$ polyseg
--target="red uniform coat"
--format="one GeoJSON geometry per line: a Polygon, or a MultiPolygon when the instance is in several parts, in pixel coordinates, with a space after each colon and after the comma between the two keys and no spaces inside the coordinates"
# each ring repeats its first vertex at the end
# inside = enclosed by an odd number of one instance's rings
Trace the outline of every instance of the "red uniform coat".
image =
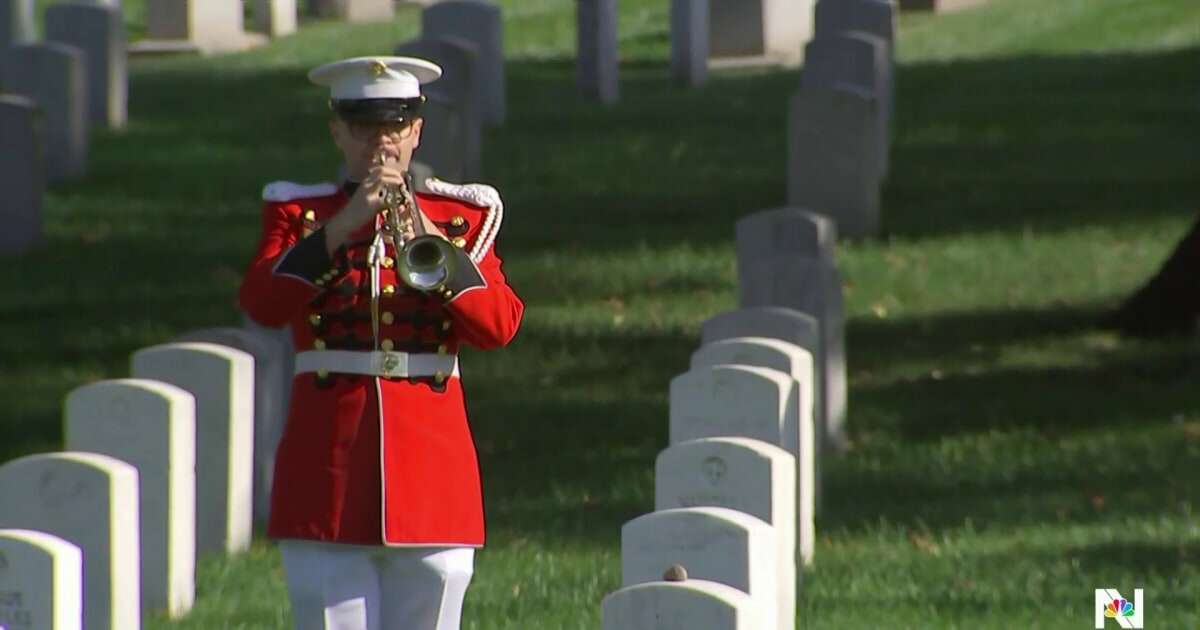
{"type": "MultiPolygon", "coordinates": [[[[484,518],[477,457],[465,411],[460,380],[456,376],[401,378],[308,372],[294,377],[289,417],[277,452],[268,535],[277,538],[294,538],[347,543],[410,546],[481,546],[484,541],[484,518]]],[[[463,343],[485,350],[504,346],[514,337],[523,316],[523,303],[507,284],[500,260],[491,246],[503,215],[496,191],[486,186],[457,186],[431,180],[430,186],[443,194],[417,194],[420,207],[458,247],[459,278],[448,292],[420,293],[397,280],[394,249],[389,242],[381,265],[380,332],[376,340],[371,329],[370,278],[366,258],[375,227],[365,225],[331,258],[325,250],[323,223],[347,204],[349,193],[332,185],[302,186],[281,182],[264,189],[263,234],[239,292],[240,304],[252,319],[269,327],[290,326],[296,350],[390,350],[414,353],[455,353],[463,343]]]]}

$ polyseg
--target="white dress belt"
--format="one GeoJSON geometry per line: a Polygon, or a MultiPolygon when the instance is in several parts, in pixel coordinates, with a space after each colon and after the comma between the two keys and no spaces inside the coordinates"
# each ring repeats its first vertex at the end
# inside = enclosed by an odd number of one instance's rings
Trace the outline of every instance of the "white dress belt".
{"type": "Polygon", "coordinates": [[[342,373],[399,378],[414,377],[459,376],[457,354],[407,353],[403,352],[320,350],[297,353],[295,361],[295,373],[326,371],[330,373],[342,373]]]}

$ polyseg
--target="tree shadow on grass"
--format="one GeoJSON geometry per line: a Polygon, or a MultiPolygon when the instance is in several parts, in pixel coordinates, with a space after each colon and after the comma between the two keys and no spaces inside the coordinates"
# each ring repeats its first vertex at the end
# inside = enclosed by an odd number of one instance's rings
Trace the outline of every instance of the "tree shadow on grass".
{"type": "Polygon", "coordinates": [[[1102,338],[1086,340],[1099,307],[1089,305],[1038,309],[1030,308],[954,313],[898,321],[866,320],[852,322],[848,340],[858,350],[850,356],[852,373],[862,376],[852,386],[852,407],[906,410],[905,414],[887,414],[896,421],[881,423],[910,441],[934,441],[959,434],[1030,428],[1050,433],[1079,431],[1102,418],[1105,425],[1130,426],[1150,418],[1168,418],[1194,408],[1193,385],[1200,376],[1200,355],[1191,343],[1120,343],[1102,338]],[[934,369],[893,380],[872,375],[898,365],[931,365],[934,369]]]}

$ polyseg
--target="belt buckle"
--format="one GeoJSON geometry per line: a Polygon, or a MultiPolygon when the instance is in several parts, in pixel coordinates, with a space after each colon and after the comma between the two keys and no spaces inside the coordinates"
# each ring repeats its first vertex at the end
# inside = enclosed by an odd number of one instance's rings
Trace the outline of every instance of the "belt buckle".
{"type": "Polygon", "coordinates": [[[406,376],[406,366],[401,353],[391,352],[384,351],[382,359],[381,365],[384,376],[393,377],[399,377],[406,376]]]}

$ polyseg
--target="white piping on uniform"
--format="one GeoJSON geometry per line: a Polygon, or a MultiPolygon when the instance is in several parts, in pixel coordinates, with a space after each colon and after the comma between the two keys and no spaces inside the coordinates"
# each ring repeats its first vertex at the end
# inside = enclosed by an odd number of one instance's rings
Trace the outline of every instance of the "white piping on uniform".
{"type": "Polygon", "coordinates": [[[380,506],[381,510],[381,537],[384,544],[388,546],[387,519],[387,481],[385,451],[385,421],[382,397],[382,389],[379,377],[374,377],[376,387],[379,423],[379,456],[380,464],[379,471],[381,482],[380,506]]]}

